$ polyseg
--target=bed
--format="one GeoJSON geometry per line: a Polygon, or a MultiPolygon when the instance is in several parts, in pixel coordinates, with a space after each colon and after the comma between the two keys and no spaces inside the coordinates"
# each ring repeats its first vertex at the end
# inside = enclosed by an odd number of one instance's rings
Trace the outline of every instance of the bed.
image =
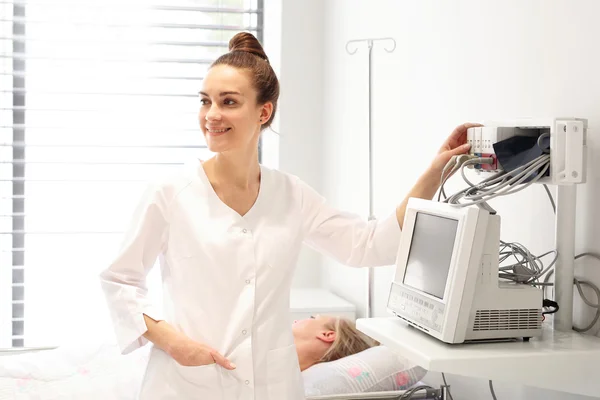
{"type": "MultiPolygon", "coordinates": [[[[0,400],[101,400],[134,400],[149,353],[149,347],[142,348],[126,356],[120,354],[116,343],[109,342],[98,345],[67,346],[52,350],[0,356],[0,400]]],[[[426,371],[410,363],[384,346],[378,346],[334,362],[318,364],[303,372],[307,400],[366,399],[398,399],[413,388],[419,387],[426,371]]],[[[427,393],[423,391],[412,399],[433,398],[434,391],[427,393]]]]}

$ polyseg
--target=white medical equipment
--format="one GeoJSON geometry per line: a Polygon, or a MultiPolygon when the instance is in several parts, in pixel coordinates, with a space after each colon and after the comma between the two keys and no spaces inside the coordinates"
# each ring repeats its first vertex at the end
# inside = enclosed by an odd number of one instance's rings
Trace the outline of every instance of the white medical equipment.
{"type": "MultiPolygon", "coordinates": [[[[542,331],[543,291],[538,287],[529,286],[533,281],[519,275],[519,271],[512,273],[512,282],[501,282],[499,276],[500,218],[487,203],[491,198],[516,192],[535,182],[557,184],[561,208],[557,212],[557,302],[561,307],[554,327],[564,330],[572,330],[573,263],[575,184],[585,182],[585,142],[586,120],[561,118],[548,123],[535,121],[470,128],[467,133],[467,139],[471,146],[470,156],[454,159],[453,172],[460,168],[468,188],[449,197],[442,203],[410,198],[405,216],[404,229],[398,253],[396,274],[389,293],[388,310],[413,326],[446,343],[460,343],[471,341],[538,337],[542,331]],[[511,138],[519,140],[524,138],[537,144],[528,155],[527,149],[514,158],[530,156],[530,160],[510,169],[501,164],[498,144],[511,138]],[[473,184],[463,175],[466,166],[498,174],[473,184]],[[543,139],[549,140],[550,146],[544,147],[541,143],[543,139]]],[[[448,178],[441,176],[442,183],[448,178]]]]}
{"type": "Polygon", "coordinates": [[[498,282],[498,256],[500,229],[500,217],[476,206],[460,208],[444,203],[411,198],[407,207],[402,237],[398,253],[396,275],[391,287],[388,303],[389,310],[413,326],[447,343],[462,343],[466,341],[515,338],[520,337],[527,339],[541,335],[543,297],[541,289],[512,282],[498,282]]]}

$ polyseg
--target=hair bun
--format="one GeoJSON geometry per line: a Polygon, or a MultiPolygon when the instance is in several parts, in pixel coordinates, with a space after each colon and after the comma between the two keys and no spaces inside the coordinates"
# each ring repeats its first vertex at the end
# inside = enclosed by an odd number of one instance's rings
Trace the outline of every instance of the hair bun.
{"type": "Polygon", "coordinates": [[[229,52],[237,51],[241,51],[250,53],[263,59],[268,62],[269,60],[262,46],[255,36],[250,33],[246,32],[240,32],[233,37],[229,42],[229,52]]]}

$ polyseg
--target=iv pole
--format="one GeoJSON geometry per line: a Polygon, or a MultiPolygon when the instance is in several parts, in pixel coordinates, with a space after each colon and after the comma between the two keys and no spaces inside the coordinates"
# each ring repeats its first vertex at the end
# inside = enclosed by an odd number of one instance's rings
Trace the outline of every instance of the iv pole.
{"type": "MultiPolygon", "coordinates": [[[[372,112],[372,91],[373,83],[372,68],[373,64],[372,51],[374,43],[380,41],[384,41],[391,42],[392,45],[391,50],[384,46],[385,51],[389,53],[394,51],[396,47],[396,42],[392,37],[385,38],[372,38],[351,40],[346,43],[346,52],[350,55],[354,55],[359,49],[350,50],[350,45],[366,41],[368,49],[368,57],[369,61],[368,66],[368,94],[369,102],[368,113],[369,133],[368,144],[369,166],[369,220],[375,219],[373,207],[373,146],[372,133],[373,129],[372,112]]],[[[373,287],[374,279],[374,269],[371,267],[367,269],[367,278],[366,313],[365,318],[370,318],[372,314],[372,301],[374,289],[373,287]]]]}

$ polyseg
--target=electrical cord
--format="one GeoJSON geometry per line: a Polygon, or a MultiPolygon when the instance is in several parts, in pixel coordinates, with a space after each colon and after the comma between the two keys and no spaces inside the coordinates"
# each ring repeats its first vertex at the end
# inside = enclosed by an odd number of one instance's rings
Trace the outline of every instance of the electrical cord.
{"type": "Polygon", "coordinates": [[[449,197],[446,197],[443,185],[451,174],[444,178],[444,171],[442,174],[442,186],[438,198],[438,202],[443,194],[447,203],[462,207],[473,205],[478,205],[495,214],[495,211],[486,202],[498,196],[503,196],[515,193],[522,190],[541,179],[546,173],[550,167],[550,152],[548,148],[542,144],[543,140],[551,135],[547,132],[538,137],[537,144],[543,154],[525,164],[518,167],[509,172],[503,171],[496,175],[477,184],[472,183],[465,174],[464,169],[469,166],[476,164],[493,164],[494,160],[492,157],[480,157],[472,155],[460,165],[454,157],[446,166],[448,168],[453,165],[453,173],[459,166],[461,169],[461,174],[468,187],[456,193],[449,197]]]}
{"type": "MultiPolygon", "coordinates": [[[[497,186],[490,188],[491,189],[478,188],[468,191],[464,197],[471,201],[464,203],[460,203],[460,206],[463,207],[489,200],[502,195],[507,195],[515,193],[526,188],[540,179],[549,167],[547,156],[542,156],[542,157],[530,165],[521,173],[517,174],[508,180],[504,179],[500,180],[497,186]],[[513,187],[513,185],[519,185],[529,178],[531,174],[537,171],[541,167],[543,168],[540,174],[535,178],[522,186],[513,187]]],[[[449,202],[454,204],[458,203],[458,199],[454,198],[449,202]]]]}
{"type": "Polygon", "coordinates": [[[543,184],[543,186],[548,196],[551,203],[551,205],[553,209],[554,213],[556,213],[556,206],[555,202],[547,185],[545,184],[543,184]]]}
{"type": "Polygon", "coordinates": [[[550,133],[548,132],[545,133],[540,135],[537,140],[537,144],[540,149],[546,154],[550,154],[550,149],[543,146],[542,146],[541,142],[544,138],[549,137],[550,137],[550,133]]]}
{"type": "Polygon", "coordinates": [[[552,310],[543,312],[542,313],[543,316],[548,314],[552,314],[556,313],[559,309],[558,303],[548,299],[544,299],[543,302],[543,308],[552,308],[552,310]]]}
{"type": "Polygon", "coordinates": [[[499,263],[499,276],[504,279],[511,280],[518,283],[537,284],[539,279],[551,269],[556,262],[558,255],[554,249],[538,256],[534,255],[524,246],[519,243],[504,242],[500,240],[499,263]],[[549,265],[545,268],[541,259],[553,253],[556,255],[549,265]],[[508,265],[503,265],[504,262],[511,257],[515,259],[516,263],[508,265]]]}
{"type": "Polygon", "coordinates": [[[447,198],[444,188],[446,181],[460,168],[467,162],[475,160],[481,160],[472,164],[492,163],[493,159],[490,158],[489,161],[483,158],[468,154],[463,154],[461,155],[456,155],[452,156],[448,162],[444,167],[441,175],[441,179],[440,190],[438,194],[438,202],[440,201],[442,195],[447,198]]]}
{"type": "MultiPolygon", "coordinates": [[[[491,395],[493,399],[494,400],[498,400],[494,389],[492,380],[489,380],[489,386],[491,395]]],[[[450,392],[449,386],[446,380],[445,374],[443,373],[442,372],[442,377],[444,384],[447,388],[449,397],[450,397],[450,400],[453,400],[452,394],[450,392]]]]}
{"type": "Polygon", "coordinates": [[[446,199],[446,195],[444,190],[444,186],[446,182],[450,177],[451,176],[455,166],[457,157],[455,154],[446,164],[443,169],[440,180],[440,188],[437,201],[439,202],[441,199],[442,194],[446,199]],[[448,173],[447,175],[445,174],[448,173]]]}
{"type": "Polygon", "coordinates": [[[493,385],[493,384],[492,380],[489,380],[489,386],[490,390],[493,400],[497,400],[497,399],[493,385]]]}
{"type": "Polygon", "coordinates": [[[499,196],[503,196],[515,193],[528,187],[542,178],[548,170],[550,166],[550,155],[544,154],[535,159],[517,168],[510,172],[503,171],[475,185],[467,180],[468,188],[462,190],[446,198],[445,202],[459,207],[463,207],[483,203],[499,196]],[[530,180],[525,183],[529,178],[530,180]]]}
{"type": "Polygon", "coordinates": [[[471,165],[481,165],[486,164],[490,165],[493,164],[494,160],[492,157],[476,157],[478,158],[473,158],[468,160],[464,162],[460,168],[461,168],[461,174],[463,179],[467,184],[471,186],[475,186],[474,184],[469,181],[465,174],[465,168],[471,165]]]}
{"type": "MultiPolygon", "coordinates": [[[[578,292],[582,299],[585,304],[591,307],[596,309],[596,313],[593,319],[590,324],[583,328],[580,328],[576,326],[572,326],[574,331],[581,333],[587,332],[594,328],[594,327],[600,318],[600,289],[596,285],[591,282],[574,278],[573,284],[577,287],[578,292]],[[595,304],[589,301],[583,292],[582,285],[586,285],[593,289],[597,297],[598,303],[595,304]]],[[[575,259],[581,258],[585,256],[589,256],[600,260],[600,255],[593,253],[583,253],[576,256],[575,259]]],[[[546,283],[546,286],[553,286],[553,283],[548,283],[554,272],[553,270],[548,273],[544,279],[544,283],[546,283]]]]}
{"type": "Polygon", "coordinates": [[[417,393],[418,392],[423,390],[427,391],[428,390],[436,390],[432,387],[427,385],[419,385],[408,390],[399,397],[398,400],[408,400],[413,399],[413,398],[417,393]]]}

